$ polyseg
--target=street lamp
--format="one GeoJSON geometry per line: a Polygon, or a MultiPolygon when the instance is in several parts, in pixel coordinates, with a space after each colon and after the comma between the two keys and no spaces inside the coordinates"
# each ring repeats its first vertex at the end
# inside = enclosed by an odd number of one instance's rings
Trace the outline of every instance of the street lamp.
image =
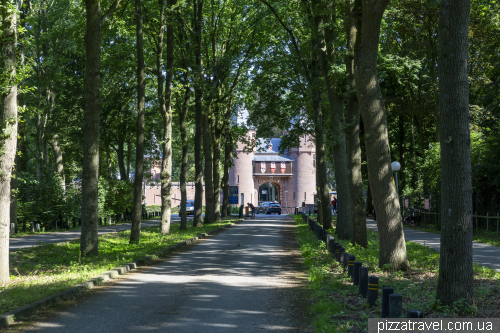
{"type": "Polygon", "coordinates": [[[399,194],[398,183],[397,173],[401,168],[401,166],[399,162],[395,161],[391,163],[391,168],[393,172],[395,172],[396,187],[397,191],[398,198],[399,198],[399,194]]]}

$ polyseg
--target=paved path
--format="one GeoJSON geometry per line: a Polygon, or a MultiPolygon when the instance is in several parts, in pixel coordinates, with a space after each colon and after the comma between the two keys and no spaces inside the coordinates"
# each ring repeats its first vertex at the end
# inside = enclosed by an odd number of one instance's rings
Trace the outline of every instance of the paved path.
{"type": "MultiPolygon", "coordinates": [[[[11,252],[21,248],[37,246],[41,243],[51,243],[64,242],[79,239],[82,231],[78,229],[79,230],[44,233],[21,237],[10,238],[9,243],[9,248],[11,252]]],[[[130,230],[131,226],[131,223],[122,223],[122,224],[100,227],[99,230],[99,234],[103,234],[120,231],[130,230]]],[[[141,228],[159,225],[159,220],[145,220],[141,222],[141,228]]],[[[176,214],[172,214],[171,219],[172,223],[176,223],[180,222],[180,217],[176,214]]],[[[188,217],[188,221],[193,219],[188,217]]]]}
{"type": "MultiPolygon", "coordinates": [[[[500,273],[500,248],[495,246],[477,242],[473,242],[473,261],[493,269],[500,273]]],[[[431,233],[405,227],[404,230],[405,236],[405,240],[429,246],[435,250],[440,252],[440,234],[431,233]]],[[[373,230],[378,231],[376,221],[367,218],[367,227],[373,230]]]]}
{"type": "Polygon", "coordinates": [[[292,300],[301,288],[301,279],[297,278],[295,258],[299,257],[294,245],[287,241],[295,229],[293,219],[286,216],[261,216],[254,220],[247,220],[217,235],[202,241],[193,247],[141,272],[133,273],[114,284],[80,302],[75,307],[60,311],[59,315],[30,327],[27,331],[46,332],[106,332],[147,331],[185,333],[232,332],[244,333],[257,332],[306,332],[301,326],[302,322],[293,310],[296,306],[292,300]]]}

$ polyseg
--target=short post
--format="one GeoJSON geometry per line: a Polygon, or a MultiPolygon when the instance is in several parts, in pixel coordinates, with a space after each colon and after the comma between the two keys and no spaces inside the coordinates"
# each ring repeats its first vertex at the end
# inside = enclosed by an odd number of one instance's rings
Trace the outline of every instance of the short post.
{"type": "Polygon", "coordinates": [[[362,266],[362,263],[358,261],[357,260],[354,264],[353,273],[353,283],[355,286],[359,286],[359,276],[360,278],[359,270],[362,266]]]}
{"type": "Polygon", "coordinates": [[[368,279],[368,295],[367,300],[369,304],[369,306],[375,306],[378,296],[378,286],[379,278],[375,276],[370,276],[368,279]]]}
{"type": "Polygon", "coordinates": [[[30,222],[30,232],[33,233],[35,232],[35,229],[34,222],[30,222]]]}
{"type": "Polygon", "coordinates": [[[334,237],[329,234],[327,234],[326,239],[327,250],[331,253],[332,253],[332,246],[334,242],[334,237]]]}
{"type": "Polygon", "coordinates": [[[35,223],[35,232],[40,232],[40,224],[39,223],[35,223]]]}
{"type": "Polygon", "coordinates": [[[416,309],[410,309],[407,314],[407,318],[423,318],[423,313],[420,311],[416,309]]]}
{"type": "Polygon", "coordinates": [[[344,247],[342,247],[340,248],[339,257],[339,261],[342,265],[343,264],[344,256],[344,255],[346,251],[344,247]]]}
{"type": "Polygon", "coordinates": [[[397,318],[401,317],[402,313],[402,295],[394,293],[389,296],[389,318],[397,318]]]}
{"type": "Polygon", "coordinates": [[[382,301],[381,318],[388,318],[389,314],[389,296],[394,293],[394,289],[391,287],[383,287],[382,290],[382,301]]]}
{"type": "Polygon", "coordinates": [[[355,256],[353,255],[349,255],[348,260],[348,270],[347,268],[348,273],[348,277],[353,277],[354,269],[355,256]]]}
{"type": "Polygon", "coordinates": [[[243,218],[243,205],[240,205],[239,212],[239,217],[240,219],[243,218]]]}
{"type": "Polygon", "coordinates": [[[10,225],[10,232],[11,236],[15,235],[16,231],[15,229],[15,225],[16,224],[12,223],[10,225]]]}
{"type": "Polygon", "coordinates": [[[26,221],[23,221],[22,228],[23,232],[26,232],[27,230],[27,225],[26,221]]]}
{"type": "Polygon", "coordinates": [[[343,256],[343,270],[345,273],[348,269],[348,266],[349,258],[351,255],[349,253],[345,252],[343,256]]]}
{"type": "Polygon", "coordinates": [[[366,298],[367,297],[368,285],[368,267],[360,267],[359,272],[359,293],[360,293],[362,297],[366,298]]]}
{"type": "Polygon", "coordinates": [[[335,253],[335,257],[337,261],[340,261],[340,250],[342,247],[339,243],[336,247],[335,253]]]}

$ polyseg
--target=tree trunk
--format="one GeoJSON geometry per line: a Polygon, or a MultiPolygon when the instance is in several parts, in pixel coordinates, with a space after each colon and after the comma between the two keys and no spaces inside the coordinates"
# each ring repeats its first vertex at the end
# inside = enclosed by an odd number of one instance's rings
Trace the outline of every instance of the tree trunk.
{"type": "Polygon", "coordinates": [[[203,178],[202,147],[202,133],[203,111],[202,107],[203,99],[202,84],[203,86],[203,77],[201,51],[202,42],[201,39],[203,16],[202,18],[203,0],[193,0],[194,14],[194,20],[196,47],[195,53],[196,63],[194,71],[196,76],[195,79],[195,141],[194,146],[195,168],[195,191],[194,212],[193,227],[202,226],[203,222],[202,217],[203,178]]]}
{"type": "Polygon", "coordinates": [[[232,149],[233,151],[231,136],[231,131],[229,127],[226,131],[225,139],[224,154],[224,172],[222,184],[223,184],[223,193],[222,214],[222,218],[230,216],[229,192],[229,171],[232,166],[232,149]]]}
{"type": "Polygon", "coordinates": [[[109,179],[111,179],[113,176],[113,172],[111,158],[111,150],[109,141],[109,137],[107,134],[107,132],[104,132],[104,137],[106,154],[106,158],[107,174],[109,179]]]}
{"type": "Polygon", "coordinates": [[[62,151],[59,143],[59,139],[58,134],[54,134],[51,142],[54,156],[54,160],[56,172],[59,176],[61,181],[61,187],[65,192],[65,189],[66,191],[64,170],[63,157],[62,151]]]}
{"type": "Polygon", "coordinates": [[[363,183],[361,167],[362,163],[361,158],[360,131],[360,112],[357,98],[354,74],[354,60],[353,53],[355,48],[358,25],[358,18],[355,14],[355,11],[360,9],[360,3],[356,6],[352,0],[347,8],[346,29],[347,42],[346,65],[346,74],[348,83],[347,102],[347,121],[346,143],[349,175],[350,179],[349,184],[350,188],[353,228],[352,242],[366,248],[368,246],[367,239],[366,216],[363,191],[363,183]]]}
{"type": "Polygon", "coordinates": [[[213,218],[214,222],[220,221],[221,217],[220,204],[221,180],[219,168],[221,159],[221,129],[219,128],[220,124],[216,124],[213,128],[212,134],[213,140],[213,182],[214,204],[214,209],[213,218]]]}
{"type": "Polygon", "coordinates": [[[125,144],[124,140],[124,136],[119,134],[118,136],[117,149],[117,160],[119,169],[120,177],[121,180],[128,180],[128,177],[125,165],[125,147],[124,149],[125,144]]]}
{"type": "Polygon", "coordinates": [[[171,212],[171,208],[172,202],[171,198],[172,192],[172,98],[173,60],[174,41],[172,8],[176,0],[167,0],[167,43],[166,66],[165,99],[165,112],[163,115],[164,133],[164,137],[161,179],[162,213],[160,225],[160,232],[163,234],[170,234],[171,212]]]}
{"type": "Polygon", "coordinates": [[[86,62],[84,88],[84,123],[82,192],[82,229],[80,243],[80,249],[82,256],[93,255],[98,256],[98,179],[99,157],[99,135],[100,113],[100,74],[101,20],[101,12],[99,0],[85,0],[87,26],[86,27],[85,43],[86,51],[86,62]]]}
{"type": "Polygon", "coordinates": [[[441,238],[440,263],[438,283],[436,298],[446,305],[451,305],[456,301],[464,298],[468,304],[473,304],[472,224],[472,194],[470,144],[469,119],[469,84],[467,72],[468,56],[468,33],[470,9],[470,0],[459,0],[455,1],[443,0],[440,6],[439,33],[439,93],[441,152],[441,238]]]}
{"type": "MultiPolygon", "coordinates": [[[[209,130],[209,119],[208,114],[204,114],[203,117],[202,127],[203,135],[203,146],[205,161],[205,168],[204,172],[205,182],[205,216],[204,223],[206,224],[214,222],[214,202],[213,179],[213,168],[212,151],[210,135],[209,130]]],[[[206,108],[210,110],[210,107],[206,108]]]]}
{"type": "Polygon", "coordinates": [[[143,29],[141,0],[135,0],[136,27],[137,59],[137,84],[138,112],[136,126],[136,168],[134,182],[134,198],[133,217],[130,238],[130,244],[138,244],[140,240],[141,222],[142,215],[143,185],[144,161],[144,129],[145,107],[145,90],[144,67],[143,29]]]}
{"type": "MultiPolygon", "coordinates": [[[[334,4],[330,2],[326,4],[317,0],[312,0],[311,2],[314,13],[315,32],[317,36],[318,45],[317,49],[322,75],[325,81],[329,102],[333,136],[334,138],[332,145],[338,201],[337,226],[336,232],[342,240],[351,238],[353,229],[352,225],[351,206],[351,199],[349,189],[349,176],[347,170],[347,163],[345,135],[343,129],[345,125],[344,117],[343,102],[342,96],[338,95],[339,90],[337,76],[335,72],[329,70],[335,63],[335,55],[333,31],[328,26],[323,25],[331,23],[331,13],[335,12],[334,4]]],[[[325,205],[321,208],[330,210],[330,206],[329,194],[326,198],[328,206],[325,205]]],[[[322,183],[326,183],[325,178],[318,180],[322,183]]]]}
{"type": "Polygon", "coordinates": [[[180,183],[181,197],[180,214],[181,220],[180,229],[183,230],[187,229],[186,203],[187,202],[186,180],[188,157],[188,150],[187,135],[185,125],[185,121],[189,108],[190,91],[188,78],[187,77],[187,69],[186,67],[185,78],[185,95],[184,100],[180,114],[179,121],[180,119],[180,129],[182,148],[182,158],[180,174],[180,183]]]}
{"type": "Polygon", "coordinates": [[[377,75],[377,58],[379,47],[379,36],[382,17],[389,0],[362,0],[362,22],[355,53],[355,75],[357,94],[364,125],[369,181],[377,216],[379,240],[380,244],[379,261],[379,266],[390,265],[396,270],[405,270],[409,268],[406,252],[406,248],[399,203],[397,196],[391,168],[391,155],[388,134],[387,120],[377,75]]]}
{"type": "Polygon", "coordinates": [[[17,86],[15,77],[16,75],[16,45],[17,41],[16,20],[17,11],[15,1],[1,0],[0,5],[1,18],[2,28],[2,41],[1,48],[2,60],[0,64],[2,67],[2,73],[9,78],[7,82],[11,82],[14,84],[7,87],[0,96],[0,131],[3,131],[3,136],[0,140],[0,154],[2,154],[0,161],[0,285],[4,285],[10,282],[9,267],[9,240],[10,218],[11,175],[13,169],[16,152],[17,136],[17,86]]]}

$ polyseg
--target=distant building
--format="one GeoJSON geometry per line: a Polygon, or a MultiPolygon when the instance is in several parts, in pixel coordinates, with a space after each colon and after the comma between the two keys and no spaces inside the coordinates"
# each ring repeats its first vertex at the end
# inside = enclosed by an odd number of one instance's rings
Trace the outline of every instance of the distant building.
{"type": "Polygon", "coordinates": [[[307,135],[301,136],[299,147],[290,149],[281,155],[277,152],[282,139],[274,138],[265,140],[256,138],[256,130],[249,130],[247,134],[247,140],[256,140],[257,144],[250,152],[246,151],[244,143],[239,142],[236,151],[237,158],[234,159],[234,165],[229,174],[229,186],[238,186],[239,196],[239,204],[257,204],[264,201],[277,201],[284,207],[301,207],[304,202],[308,208],[313,208],[316,189],[315,146],[311,137],[307,135]]]}

